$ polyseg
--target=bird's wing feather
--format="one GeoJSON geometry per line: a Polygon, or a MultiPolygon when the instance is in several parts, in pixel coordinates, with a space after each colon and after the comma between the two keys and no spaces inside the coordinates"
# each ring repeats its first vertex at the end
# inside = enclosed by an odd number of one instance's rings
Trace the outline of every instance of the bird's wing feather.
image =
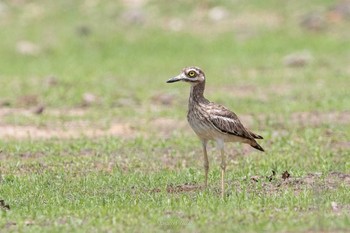
{"type": "Polygon", "coordinates": [[[250,133],[243,125],[240,121],[236,114],[232,112],[223,106],[212,103],[210,103],[207,110],[209,113],[210,120],[212,124],[222,132],[236,136],[251,140],[253,139],[254,141],[254,138],[250,133]]]}

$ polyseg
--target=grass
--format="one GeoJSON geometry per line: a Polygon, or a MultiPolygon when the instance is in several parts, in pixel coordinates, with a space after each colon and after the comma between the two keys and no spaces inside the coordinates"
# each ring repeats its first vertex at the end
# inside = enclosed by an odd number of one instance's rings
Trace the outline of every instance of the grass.
{"type": "Polygon", "coordinates": [[[174,5],[158,1],[150,1],[141,8],[143,13],[134,21],[125,15],[130,9],[122,3],[90,1],[26,2],[22,4],[6,1],[0,15],[1,21],[0,28],[4,35],[0,43],[0,132],[0,197],[11,209],[0,206],[0,232],[213,232],[347,232],[350,226],[349,142],[350,138],[348,81],[350,73],[348,62],[349,58],[347,20],[333,21],[326,14],[333,1],[311,1],[306,5],[295,2],[282,3],[276,0],[240,2],[222,1],[216,2],[208,0],[199,5],[192,1],[180,1],[174,5]],[[189,65],[197,65],[203,68],[207,76],[206,96],[233,109],[249,127],[266,138],[260,143],[268,152],[260,153],[243,145],[231,144],[226,147],[228,166],[226,181],[227,194],[224,201],[219,198],[220,163],[214,143],[209,146],[210,161],[209,188],[203,190],[204,173],[200,143],[185,122],[189,86],[164,84],[167,79],[179,73],[180,69],[189,65]],[[326,19],[326,28],[320,31],[309,31],[298,24],[308,12],[319,12],[326,19]],[[308,50],[313,59],[301,67],[288,67],[282,62],[287,55],[308,50]],[[218,3],[229,12],[222,21],[211,20],[207,13],[218,3]],[[23,41],[31,42],[28,53],[18,49],[23,41]],[[39,106],[44,106],[44,112],[38,115],[32,111],[39,106]],[[91,102],[83,99],[87,93],[95,97],[91,102]],[[173,20],[180,25],[180,29],[171,29],[173,20]],[[291,177],[284,180],[281,176],[287,170],[291,177]]]}

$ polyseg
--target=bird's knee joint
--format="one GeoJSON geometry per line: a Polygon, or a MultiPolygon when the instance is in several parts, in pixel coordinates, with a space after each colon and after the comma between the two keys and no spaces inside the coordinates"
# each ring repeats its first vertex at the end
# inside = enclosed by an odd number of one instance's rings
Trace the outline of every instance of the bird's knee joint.
{"type": "Polygon", "coordinates": [[[222,170],[225,170],[226,168],[226,164],[225,163],[221,163],[220,167],[221,167],[222,170]]]}

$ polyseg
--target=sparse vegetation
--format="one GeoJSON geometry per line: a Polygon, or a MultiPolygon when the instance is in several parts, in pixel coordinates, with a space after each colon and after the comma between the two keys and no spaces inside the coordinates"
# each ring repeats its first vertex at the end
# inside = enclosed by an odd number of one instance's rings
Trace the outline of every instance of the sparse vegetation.
{"type": "Polygon", "coordinates": [[[202,1],[201,5],[193,1],[179,1],[171,5],[166,1],[146,0],[132,1],[8,1],[0,2],[0,216],[0,232],[214,232],[348,232],[350,228],[350,140],[349,54],[350,23],[345,1],[256,1],[202,1]],[[220,174],[218,153],[212,143],[209,150],[210,162],[209,189],[202,189],[204,178],[200,143],[187,124],[185,119],[188,94],[188,85],[167,86],[164,81],[180,72],[182,67],[196,65],[206,70],[207,84],[206,94],[209,99],[227,106],[241,116],[241,120],[265,138],[261,143],[266,150],[264,154],[256,152],[248,146],[233,144],[227,146],[228,162],[225,202],[220,199],[220,174]]]}

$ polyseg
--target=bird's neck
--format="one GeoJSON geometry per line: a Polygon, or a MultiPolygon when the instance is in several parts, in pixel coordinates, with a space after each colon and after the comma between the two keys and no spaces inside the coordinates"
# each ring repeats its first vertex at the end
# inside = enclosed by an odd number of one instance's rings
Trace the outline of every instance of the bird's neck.
{"type": "Polygon", "coordinates": [[[207,101],[204,97],[205,82],[202,82],[195,85],[192,85],[191,88],[189,100],[191,102],[200,102],[207,101]]]}

